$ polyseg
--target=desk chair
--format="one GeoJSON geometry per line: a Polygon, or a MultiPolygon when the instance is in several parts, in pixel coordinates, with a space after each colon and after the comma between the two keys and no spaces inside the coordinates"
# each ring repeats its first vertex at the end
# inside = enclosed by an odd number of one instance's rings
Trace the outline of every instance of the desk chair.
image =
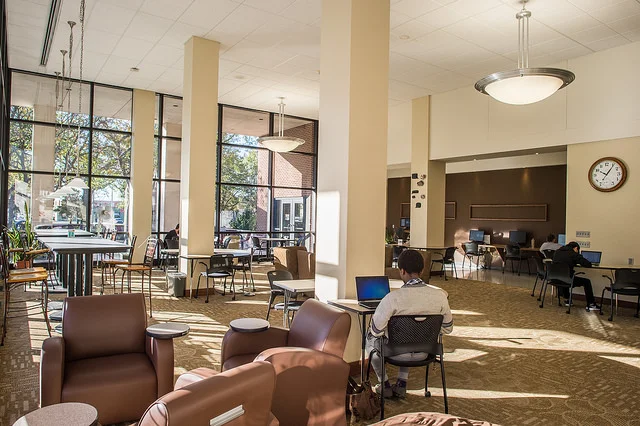
{"type": "MultiPolygon", "coordinates": [[[[615,281],[611,279],[608,275],[601,275],[610,281],[610,286],[603,289],[601,297],[601,309],[603,306],[603,299],[605,291],[610,291],[610,306],[611,312],[608,320],[612,322],[614,313],[613,304],[614,294],[616,297],[616,311],[617,309],[617,295],[637,296],[638,299],[635,316],[638,319],[640,310],[640,269],[619,269],[615,271],[615,281]]],[[[602,308],[599,314],[603,315],[602,308]]]]}
{"type": "Polygon", "coordinates": [[[233,254],[215,254],[210,257],[209,265],[203,262],[198,262],[207,268],[206,271],[202,272],[198,278],[198,280],[195,295],[197,297],[199,288],[200,278],[204,276],[206,279],[206,296],[205,303],[209,303],[209,279],[212,278],[213,282],[214,294],[215,292],[215,279],[218,278],[224,279],[223,284],[223,296],[226,295],[226,282],[227,278],[231,277],[231,287],[233,294],[232,300],[236,300],[235,289],[235,285],[233,265],[233,254]]]}
{"type": "Polygon", "coordinates": [[[438,259],[439,258],[432,259],[431,266],[435,263],[440,263],[443,274],[446,282],[447,279],[445,266],[448,265],[452,268],[451,269],[455,274],[455,278],[458,279],[457,274],[457,269],[456,269],[454,256],[456,251],[456,247],[450,247],[445,250],[444,255],[440,253],[436,252],[431,255],[438,255],[442,258],[438,259]]]}
{"type": "MultiPolygon", "coordinates": [[[[374,348],[369,355],[369,361],[367,369],[367,381],[370,373],[372,356],[376,354],[381,358],[382,368],[382,377],[385,378],[386,363],[401,367],[408,367],[425,366],[425,398],[432,395],[428,390],[429,365],[433,363],[440,364],[445,413],[448,414],[448,402],[446,388],[441,327],[443,319],[443,315],[398,315],[390,317],[387,328],[388,338],[378,338],[374,348]],[[394,356],[411,352],[420,352],[428,354],[424,360],[417,360],[409,361],[394,359],[394,356]]],[[[380,415],[380,420],[384,419],[384,392],[381,392],[380,397],[381,410],[380,415]]]]}
{"type": "Polygon", "coordinates": [[[551,285],[558,288],[557,294],[558,300],[558,305],[562,306],[560,298],[560,293],[559,288],[569,288],[569,304],[567,314],[570,314],[572,299],[572,293],[574,282],[574,276],[585,274],[581,272],[577,272],[572,275],[570,267],[565,263],[554,263],[556,262],[547,264],[546,273],[547,280],[543,285],[542,298],[540,308],[543,308],[546,292],[548,285],[551,285]]]}
{"type": "Polygon", "coordinates": [[[546,259],[553,259],[554,253],[555,255],[555,250],[550,249],[546,249],[542,251],[543,254],[546,259]]]}
{"type": "Polygon", "coordinates": [[[479,268],[479,259],[484,254],[479,252],[478,242],[468,242],[462,244],[464,252],[464,255],[462,268],[464,269],[465,260],[469,258],[470,266],[471,267],[473,257],[477,258],[476,264],[479,268]]]}
{"type": "Polygon", "coordinates": [[[512,273],[514,273],[514,261],[518,261],[518,276],[520,276],[521,266],[523,261],[527,261],[528,272],[530,272],[529,264],[528,262],[528,258],[525,257],[524,258],[519,246],[510,244],[506,245],[505,252],[505,258],[503,264],[502,272],[504,275],[504,271],[507,261],[511,260],[511,265],[512,273]]]}
{"type": "MultiPolygon", "coordinates": [[[[536,264],[536,280],[535,280],[531,295],[532,297],[535,295],[535,291],[539,278],[541,281],[541,287],[543,286],[547,278],[547,272],[545,264],[542,258],[542,254],[538,252],[533,257],[536,264]]],[[[537,299],[540,300],[540,298],[537,299]]]]}
{"type": "MultiPolygon", "coordinates": [[[[276,281],[294,280],[291,272],[284,270],[267,271],[267,277],[271,288],[267,314],[265,319],[268,320],[271,309],[284,312],[284,301],[273,305],[273,303],[278,296],[282,296],[284,298],[285,294],[284,290],[272,284],[276,281]]],[[[303,303],[295,300],[294,300],[289,302],[288,311],[292,312],[292,318],[295,314],[303,303]]]]}

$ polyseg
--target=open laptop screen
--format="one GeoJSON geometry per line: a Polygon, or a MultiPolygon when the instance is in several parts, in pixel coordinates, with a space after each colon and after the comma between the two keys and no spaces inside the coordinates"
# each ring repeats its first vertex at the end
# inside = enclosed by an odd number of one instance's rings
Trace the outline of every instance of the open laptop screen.
{"type": "Polygon", "coordinates": [[[599,264],[601,261],[602,252],[598,251],[591,251],[585,250],[581,252],[582,256],[590,262],[594,264],[599,264]]]}
{"type": "Polygon", "coordinates": [[[356,277],[356,283],[357,297],[358,301],[381,300],[384,296],[390,292],[389,279],[387,276],[370,276],[366,277],[356,277]]]}

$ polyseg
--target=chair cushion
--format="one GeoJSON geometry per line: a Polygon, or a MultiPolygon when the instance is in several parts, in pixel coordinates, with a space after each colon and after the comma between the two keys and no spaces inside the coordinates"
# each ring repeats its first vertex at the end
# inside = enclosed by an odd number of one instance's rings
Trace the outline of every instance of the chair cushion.
{"type": "Polygon", "coordinates": [[[224,363],[222,367],[222,371],[226,371],[241,365],[247,364],[253,362],[258,355],[258,352],[253,354],[246,354],[234,356],[227,359],[224,363]]]}
{"type": "Polygon", "coordinates": [[[315,278],[315,254],[307,252],[306,250],[297,250],[298,274],[298,279],[311,279],[315,278]]]}
{"type": "Polygon", "coordinates": [[[158,398],[156,373],[150,360],[145,353],[127,354],[85,359],[71,362],[65,364],[61,402],[83,402],[92,405],[98,410],[100,424],[108,424],[139,419],[150,404],[158,398]]]}
{"type": "Polygon", "coordinates": [[[419,413],[408,413],[397,415],[374,424],[376,426],[420,425],[433,426],[492,426],[493,424],[488,422],[482,421],[471,420],[450,415],[438,413],[421,412],[419,413]]]}

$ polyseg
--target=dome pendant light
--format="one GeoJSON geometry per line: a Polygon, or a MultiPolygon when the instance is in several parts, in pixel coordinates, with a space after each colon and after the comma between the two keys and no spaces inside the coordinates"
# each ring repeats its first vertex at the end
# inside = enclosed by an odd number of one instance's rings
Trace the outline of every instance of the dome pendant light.
{"type": "Polygon", "coordinates": [[[306,142],[303,139],[294,137],[284,136],[284,97],[280,97],[279,111],[278,116],[278,136],[267,136],[258,138],[258,142],[264,147],[275,152],[290,152],[306,142]]]}
{"type": "Polygon", "coordinates": [[[476,90],[488,95],[501,102],[516,105],[523,105],[535,103],[545,99],[575,80],[575,75],[571,71],[555,68],[529,68],[529,19],[532,13],[525,8],[527,0],[523,0],[523,9],[515,15],[518,21],[519,42],[518,69],[493,73],[479,80],[475,85],[476,90]]]}

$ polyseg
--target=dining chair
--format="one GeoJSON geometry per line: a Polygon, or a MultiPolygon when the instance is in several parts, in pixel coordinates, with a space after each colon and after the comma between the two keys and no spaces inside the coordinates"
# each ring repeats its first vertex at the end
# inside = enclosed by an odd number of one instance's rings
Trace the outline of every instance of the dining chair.
{"type": "MultiPolygon", "coordinates": [[[[110,276],[113,288],[115,293],[116,278],[117,266],[131,264],[133,257],[135,249],[135,245],[137,240],[137,236],[133,235],[131,239],[131,243],[127,259],[117,259],[113,258],[109,259],[102,259],[101,282],[101,290],[100,295],[104,294],[105,275],[110,276]]],[[[117,234],[114,231],[111,235],[111,240],[115,242],[117,234]]]]}
{"type": "Polygon", "coordinates": [[[127,275],[128,281],[128,292],[131,293],[131,276],[132,272],[141,273],[141,285],[142,293],[144,293],[144,287],[145,277],[148,272],[149,280],[149,301],[150,317],[152,317],[152,271],[158,240],[154,238],[148,238],[147,241],[144,258],[142,263],[137,264],[130,261],[126,264],[115,265],[116,270],[122,271],[121,284],[121,294],[123,291],[124,276],[127,275]]]}

